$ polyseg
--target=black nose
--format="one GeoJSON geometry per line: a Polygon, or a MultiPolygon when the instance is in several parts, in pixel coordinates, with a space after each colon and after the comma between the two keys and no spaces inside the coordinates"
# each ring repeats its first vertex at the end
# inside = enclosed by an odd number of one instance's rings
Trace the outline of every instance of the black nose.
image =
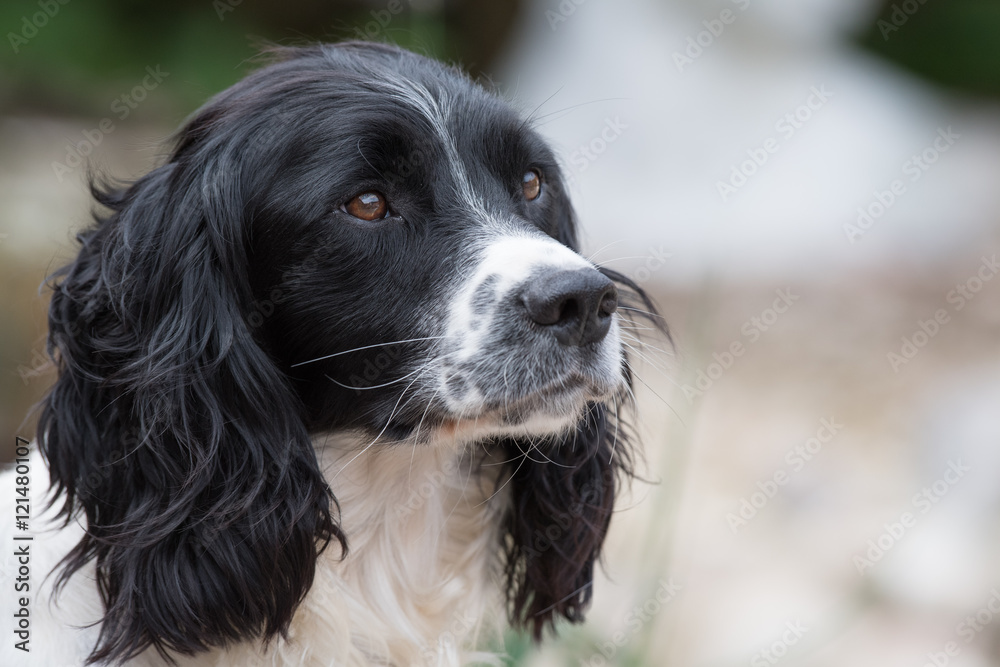
{"type": "Polygon", "coordinates": [[[532,321],[547,328],[563,346],[583,346],[602,340],[606,335],[610,327],[612,316],[618,306],[617,290],[613,282],[598,271],[589,269],[559,270],[546,273],[532,279],[523,294],[522,300],[532,321]]]}

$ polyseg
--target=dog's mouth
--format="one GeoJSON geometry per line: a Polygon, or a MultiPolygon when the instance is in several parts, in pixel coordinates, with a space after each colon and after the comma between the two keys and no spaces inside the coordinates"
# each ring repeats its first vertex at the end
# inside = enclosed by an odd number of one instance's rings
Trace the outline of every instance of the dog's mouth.
{"type": "Polygon", "coordinates": [[[615,400],[625,391],[625,373],[609,374],[575,371],[544,383],[537,383],[518,394],[506,393],[484,396],[474,389],[466,388],[463,402],[458,404],[445,398],[443,390],[430,390],[429,399],[422,401],[402,401],[406,407],[392,410],[393,416],[386,422],[377,420],[368,426],[383,439],[400,443],[471,442],[501,436],[540,437],[559,435],[573,429],[583,416],[589,404],[615,400]]]}
{"type": "Polygon", "coordinates": [[[424,434],[430,437],[435,434],[445,438],[472,439],[483,436],[512,435],[541,436],[559,434],[573,427],[581,418],[589,403],[612,400],[624,390],[624,376],[620,373],[615,377],[597,377],[593,374],[576,371],[515,395],[509,393],[488,397],[479,396],[475,401],[466,401],[457,407],[444,402],[436,407],[434,417],[424,416],[424,434]]]}

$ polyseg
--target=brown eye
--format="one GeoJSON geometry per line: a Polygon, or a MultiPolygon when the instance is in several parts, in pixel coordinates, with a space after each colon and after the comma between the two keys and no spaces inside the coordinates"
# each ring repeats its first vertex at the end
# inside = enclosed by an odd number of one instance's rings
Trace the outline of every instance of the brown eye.
{"type": "Polygon", "coordinates": [[[525,199],[529,201],[533,201],[540,195],[542,182],[540,175],[537,170],[532,169],[526,172],[522,178],[522,189],[525,199]]]}
{"type": "Polygon", "coordinates": [[[372,221],[386,217],[388,210],[387,202],[382,194],[375,192],[366,192],[358,195],[349,201],[344,206],[344,210],[354,217],[367,221],[372,221]]]}

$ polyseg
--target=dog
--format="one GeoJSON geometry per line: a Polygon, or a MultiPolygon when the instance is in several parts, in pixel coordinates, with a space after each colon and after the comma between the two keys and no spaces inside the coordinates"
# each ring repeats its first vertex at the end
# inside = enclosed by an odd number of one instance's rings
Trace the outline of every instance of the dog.
{"type": "MultiPolygon", "coordinates": [[[[458,665],[495,656],[484,649],[505,621],[539,639],[560,620],[583,621],[616,493],[632,476],[633,447],[623,413],[632,380],[626,350],[634,317],[655,317],[653,304],[634,282],[579,255],[574,214],[556,156],[524,117],[456,69],[390,45],[349,42],[272,50],[268,64],[209,101],[181,129],[165,162],[129,185],[92,179],[96,223],[78,235],[79,255],[51,278],[48,348],[59,377],[39,408],[37,452],[28,457],[33,470],[49,474],[48,505],[31,518],[31,665],[458,665]]],[[[4,640],[0,663],[20,665],[28,655],[4,640]]],[[[2,587],[9,591],[18,568],[8,556],[2,587]]],[[[5,517],[15,514],[4,492],[5,517]]]]}

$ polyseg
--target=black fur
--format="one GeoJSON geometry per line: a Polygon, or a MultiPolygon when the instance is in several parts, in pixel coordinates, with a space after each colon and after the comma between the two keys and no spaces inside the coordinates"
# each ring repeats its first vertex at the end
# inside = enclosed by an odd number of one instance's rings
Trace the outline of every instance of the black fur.
{"type": "MultiPolygon", "coordinates": [[[[576,247],[572,213],[554,157],[541,140],[506,105],[453,70],[393,47],[350,43],[278,51],[276,61],[210,101],[181,131],[167,162],[128,187],[96,186],[95,197],[107,210],[80,237],[79,257],[53,277],[49,350],[61,371],[40,416],[41,444],[67,523],[82,512],[87,534],[65,560],[60,583],[93,559],[106,612],[90,662],[123,662],[152,646],[164,656],[193,654],[235,642],[282,635],[312,583],[318,554],[333,541],[346,555],[348,537],[338,527],[336,502],[318,467],[309,435],[348,427],[405,439],[423,419],[430,427],[446,418],[425,392],[402,397],[406,383],[396,383],[435,350],[432,342],[401,343],[383,365],[377,348],[301,365],[336,350],[429,336],[420,323],[441,314],[440,293],[458,273],[464,245],[473,231],[449,182],[448,161],[428,135],[427,120],[388,101],[379,79],[391,73],[420,83],[458,106],[460,151],[476,187],[491,204],[532,230],[576,247]],[[364,226],[340,211],[339,204],[367,188],[383,191],[393,207],[393,224],[364,226]],[[544,171],[547,195],[531,208],[516,197],[525,165],[544,171]],[[367,392],[354,389],[360,380],[387,388],[367,392]]],[[[629,475],[627,443],[605,404],[592,404],[574,433],[547,449],[548,464],[520,458],[530,444],[506,439],[514,503],[505,521],[504,550],[512,621],[538,635],[558,617],[581,621],[619,480],[629,475]],[[545,549],[536,542],[557,521],[545,549]]]]}
{"type": "MultiPolygon", "coordinates": [[[[616,408],[601,403],[591,404],[573,432],[543,447],[509,439],[502,442],[508,458],[507,466],[513,500],[511,511],[505,516],[505,574],[510,623],[529,631],[535,640],[541,640],[546,628],[553,628],[560,617],[575,623],[583,622],[592,597],[593,574],[610,522],[618,489],[633,478],[633,432],[621,413],[627,406],[616,408]]],[[[619,284],[622,302],[670,340],[670,334],[649,296],[633,281],[615,270],[603,268],[602,272],[619,284]]],[[[632,384],[631,368],[625,369],[628,386],[632,384]]]]}

